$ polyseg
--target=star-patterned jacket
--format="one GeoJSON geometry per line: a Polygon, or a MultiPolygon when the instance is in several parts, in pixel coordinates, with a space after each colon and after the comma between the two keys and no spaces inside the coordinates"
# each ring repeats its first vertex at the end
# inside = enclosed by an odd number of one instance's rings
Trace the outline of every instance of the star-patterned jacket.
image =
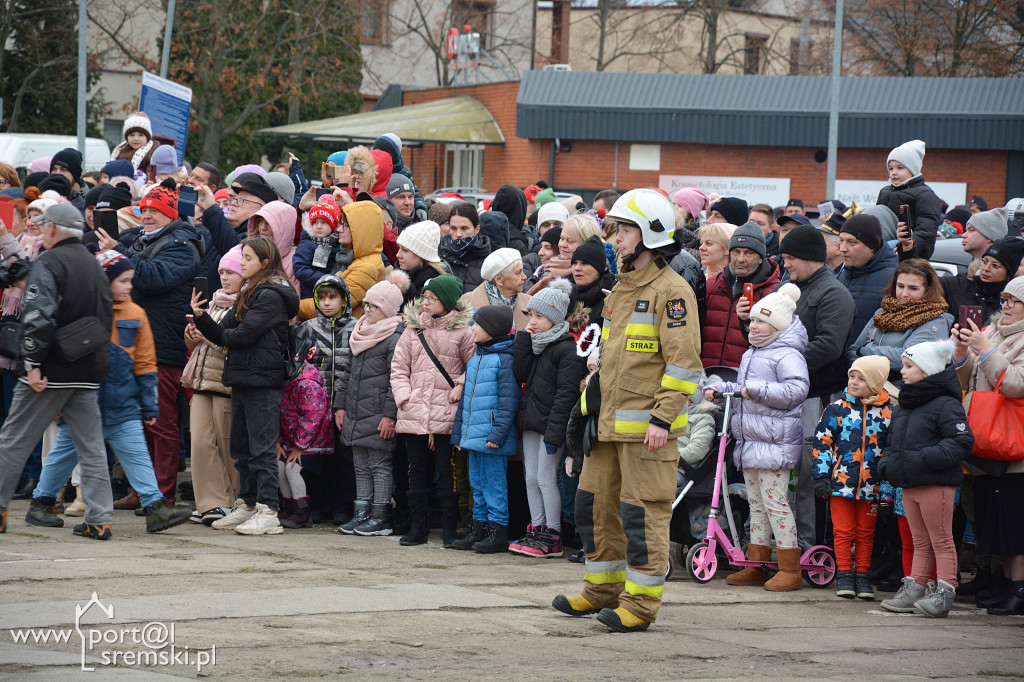
{"type": "Polygon", "coordinates": [[[833,496],[869,501],[878,500],[878,463],[887,444],[892,413],[892,400],[884,388],[873,402],[869,404],[844,392],[843,398],[830,403],[824,411],[815,433],[813,479],[831,479],[833,496]]]}

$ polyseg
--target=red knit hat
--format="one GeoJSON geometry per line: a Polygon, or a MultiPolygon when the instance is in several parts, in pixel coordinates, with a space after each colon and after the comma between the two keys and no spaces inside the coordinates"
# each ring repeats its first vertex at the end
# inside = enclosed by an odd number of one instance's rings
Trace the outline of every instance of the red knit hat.
{"type": "Polygon", "coordinates": [[[138,203],[140,208],[150,207],[157,210],[171,219],[176,219],[179,217],[178,208],[178,197],[177,193],[163,186],[157,186],[149,191],[138,203]]]}
{"type": "Polygon", "coordinates": [[[308,212],[308,217],[310,224],[319,219],[328,223],[333,231],[337,230],[339,223],[341,212],[334,199],[329,195],[324,195],[308,212]]]}

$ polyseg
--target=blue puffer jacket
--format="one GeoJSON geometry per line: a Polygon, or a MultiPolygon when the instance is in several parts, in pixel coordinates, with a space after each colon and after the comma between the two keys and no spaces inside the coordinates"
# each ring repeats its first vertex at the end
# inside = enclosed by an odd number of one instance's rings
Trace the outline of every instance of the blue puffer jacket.
{"type": "Polygon", "coordinates": [[[170,223],[153,239],[145,240],[141,228],[129,230],[122,233],[116,250],[130,258],[134,270],[132,298],[146,313],[151,322],[156,348],[158,365],[184,367],[186,363],[186,347],[184,341],[185,315],[191,313],[190,302],[194,279],[200,272],[202,255],[205,249],[200,236],[191,225],[178,219],[170,223]]]}
{"type": "Polygon", "coordinates": [[[157,378],[157,365],[152,331],[147,317],[142,308],[130,301],[114,303],[114,318],[110,346],[111,359],[106,379],[101,385],[97,397],[104,426],[111,426],[139,420],[158,417],[157,378]]]}
{"type": "Polygon", "coordinates": [[[316,268],[312,264],[317,245],[309,234],[304,231],[301,236],[300,241],[295,250],[292,261],[294,275],[301,285],[300,298],[311,298],[315,287],[322,277],[326,275],[333,275],[339,270],[345,269],[337,266],[336,259],[341,248],[339,244],[333,244],[330,257],[326,266],[321,268],[316,268]]]}
{"type": "Polygon", "coordinates": [[[879,308],[884,291],[898,263],[898,257],[888,246],[883,245],[865,265],[860,267],[845,266],[838,276],[838,281],[849,290],[855,304],[855,316],[853,324],[848,334],[844,348],[849,348],[879,308]]]}
{"type": "Polygon", "coordinates": [[[798,464],[802,453],[803,431],[801,420],[802,404],[807,398],[809,387],[808,369],[803,355],[808,343],[806,328],[795,315],[792,324],[772,343],[762,348],[751,347],[743,354],[736,382],[716,382],[705,387],[712,390],[738,393],[745,387],[753,400],[734,398],[734,410],[731,420],[731,430],[737,442],[734,452],[734,463],[737,468],[776,470],[794,469],[798,464]]]}
{"type": "Polygon", "coordinates": [[[514,374],[514,339],[507,339],[488,346],[478,346],[477,353],[467,365],[465,384],[453,426],[451,441],[462,449],[497,455],[512,456],[517,452],[517,434],[515,423],[521,392],[514,374]],[[487,441],[499,445],[498,449],[487,447],[487,441]]]}

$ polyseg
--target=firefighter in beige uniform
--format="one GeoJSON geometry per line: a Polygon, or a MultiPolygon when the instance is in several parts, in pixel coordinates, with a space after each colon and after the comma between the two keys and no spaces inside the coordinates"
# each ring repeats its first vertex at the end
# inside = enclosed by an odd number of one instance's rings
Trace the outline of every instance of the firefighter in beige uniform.
{"type": "Polygon", "coordinates": [[[652,190],[633,190],[620,197],[604,220],[617,222],[617,248],[624,264],[617,283],[604,302],[600,383],[601,397],[597,442],[584,462],[576,498],[576,522],[586,549],[586,571],[582,596],[557,596],[552,605],[559,611],[576,616],[598,613],[598,620],[614,630],[626,632],[646,629],[655,619],[660,606],[669,564],[669,528],[676,483],[677,438],[687,432],[687,397],[696,391],[701,374],[700,334],[695,297],[688,283],[669,267],[661,250],[674,253],[674,213],[667,199],[652,190]]]}

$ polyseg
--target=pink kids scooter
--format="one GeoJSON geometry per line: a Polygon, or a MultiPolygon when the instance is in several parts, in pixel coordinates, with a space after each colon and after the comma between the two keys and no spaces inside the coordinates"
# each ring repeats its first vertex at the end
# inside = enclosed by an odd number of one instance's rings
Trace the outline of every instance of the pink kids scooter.
{"type": "MultiPolygon", "coordinates": [[[[686,558],[686,569],[693,580],[699,583],[706,583],[714,577],[718,567],[717,548],[720,544],[731,567],[747,567],[758,566],[764,569],[778,569],[778,562],[759,562],[747,560],[742,549],[733,543],[718,522],[722,489],[722,482],[725,471],[725,458],[730,417],[731,399],[739,394],[714,392],[714,398],[726,398],[721,432],[714,487],[705,539],[690,548],[686,558]]],[[[833,550],[825,545],[815,545],[804,552],[801,558],[802,577],[814,587],[823,588],[831,584],[836,575],[836,562],[833,550]]]]}

